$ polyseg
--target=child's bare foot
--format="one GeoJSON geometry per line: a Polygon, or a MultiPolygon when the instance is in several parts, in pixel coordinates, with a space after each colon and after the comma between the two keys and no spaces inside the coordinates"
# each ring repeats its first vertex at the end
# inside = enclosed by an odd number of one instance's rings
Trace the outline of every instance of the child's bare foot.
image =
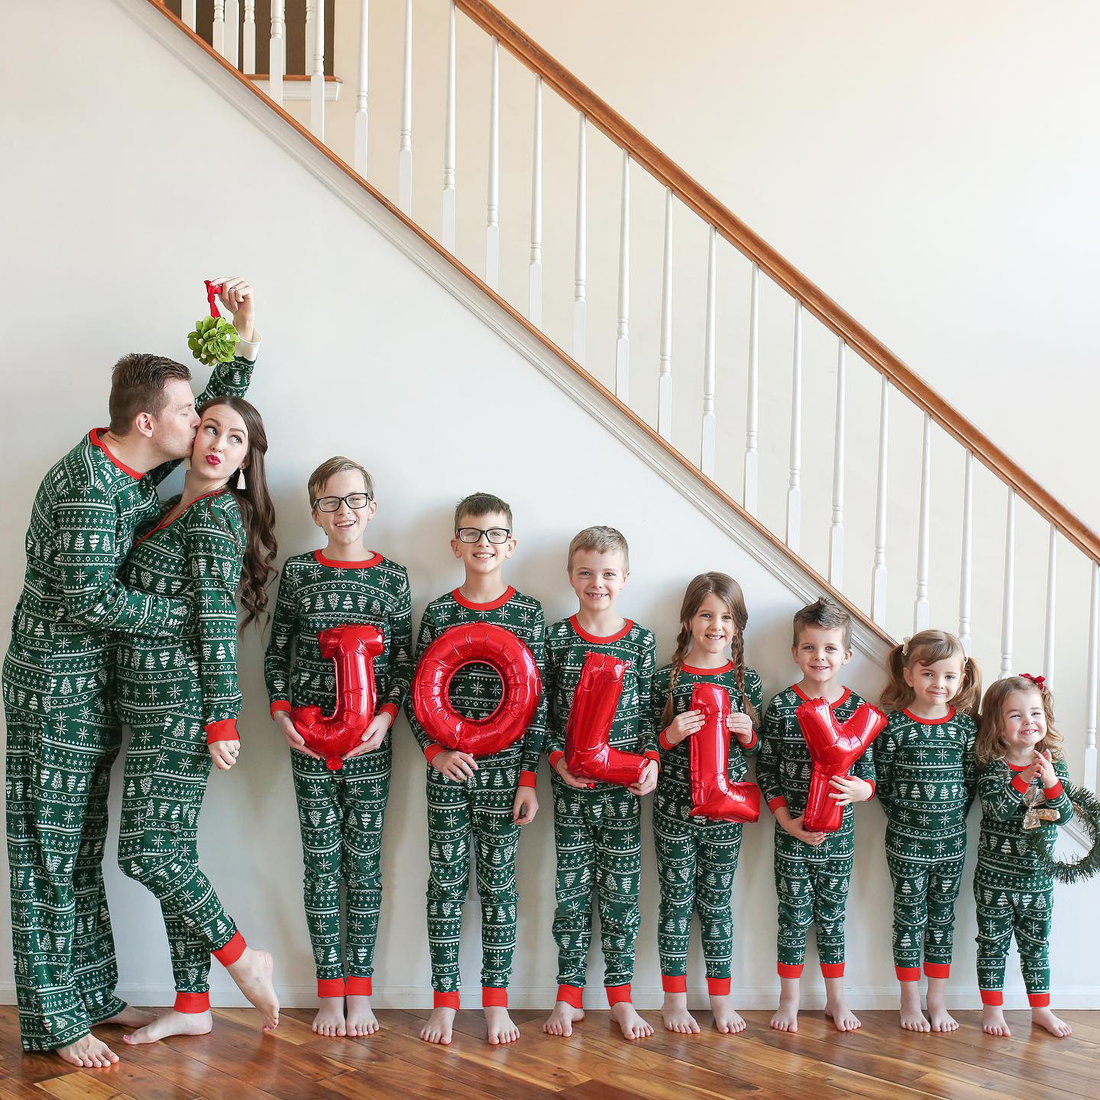
{"type": "Polygon", "coordinates": [[[714,1027],[723,1034],[735,1034],[744,1031],[746,1027],[746,1022],[733,1008],[731,995],[710,995],[710,1002],[713,1015],[714,1027]]]}
{"type": "Polygon", "coordinates": [[[1043,1028],[1056,1037],[1063,1038],[1072,1035],[1072,1029],[1070,1025],[1053,1014],[1048,1007],[1037,1007],[1032,1009],[1032,1023],[1043,1028]]]}
{"type": "Polygon", "coordinates": [[[543,1026],[544,1033],[559,1036],[572,1036],[572,1024],[578,1022],[584,1018],[584,1010],[575,1007],[568,1002],[559,1000],[543,1026]]]}
{"type": "Polygon", "coordinates": [[[279,1024],[279,1003],[273,987],[273,958],[268,952],[246,947],[241,956],[226,968],[241,991],[264,1018],[263,1031],[273,1030],[279,1024]]]}
{"type": "Polygon", "coordinates": [[[56,1054],[64,1061],[75,1066],[86,1068],[103,1068],[118,1062],[118,1057],[107,1045],[90,1033],[88,1033],[72,1043],[56,1049],[56,1054]]]}
{"type": "Polygon", "coordinates": [[[1011,1036],[1011,1032],[1004,1015],[1003,1008],[998,1005],[983,1005],[982,1029],[985,1034],[1007,1037],[1011,1036]]]}
{"type": "Polygon", "coordinates": [[[420,1039],[426,1042],[444,1045],[448,1045],[452,1042],[453,1022],[455,1017],[456,1009],[448,1007],[436,1007],[432,1012],[428,1020],[420,1031],[420,1039]]]}
{"type": "Polygon", "coordinates": [[[611,1019],[617,1023],[621,1030],[624,1038],[631,1040],[653,1036],[653,1027],[640,1016],[630,1001],[620,1001],[611,1007],[610,1012],[611,1019]]]}
{"type": "Polygon", "coordinates": [[[827,1001],[824,1014],[831,1019],[836,1029],[841,1032],[853,1031],[861,1028],[861,1022],[850,1008],[845,1000],[827,1001]]]}
{"type": "Polygon", "coordinates": [[[921,1003],[919,983],[915,981],[906,981],[901,983],[900,1025],[903,1029],[918,1032],[929,1032],[931,1027],[921,1008],[921,1003]]]}
{"type": "Polygon", "coordinates": [[[933,1032],[943,1033],[958,1030],[959,1026],[957,1021],[947,1010],[942,1002],[929,1000],[928,1007],[928,1014],[933,1032]]]}
{"type": "Polygon", "coordinates": [[[380,1030],[380,1025],[372,1009],[369,996],[357,994],[347,996],[347,1034],[351,1036],[367,1036],[375,1033],[380,1030]]]}
{"type": "Polygon", "coordinates": [[[487,1041],[492,1045],[504,1044],[516,1041],[520,1036],[520,1030],[512,1021],[506,1007],[501,1005],[490,1005],[483,1008],[487,1027],[487,1041]]]}
{"type": "Polygon", "coordinates": [[[152,1022],[156,1018],[153,1014],[128,1006],[120,1012],[100,1022],[101,1025],[111,1025],[135,1028],[140,1028],[152,1022]]]}
{"type": "Polygon", "coordinates": [[[664,1024],[667,1030],[677,1033],[686,1034],[696,1034],[700,1032],[700,1028],[697,1022],[687,1009],[687,992],[666,992],[664,998],[661,1011],[664,1024]]]}
{"type": "Polygon", "coordinates": [[[798,1025],[799,998],[797,993],[792,997],[786,994],[781,995],[780,1002],[776,1012],[770,1022],[770,1027],[775,1030],[785,1032],[797,1032],[798,1025]]]}
{"type": "Polygon", "coordinates": [[[184,1013],[172,1010],[131,1034],[124,1035],[124,1039],[127,1044],[136,1045],[152,1043],[169,1036],[180,1035],[189,1035],[193,1036],[208,1034],[212,1029],[212,1015],[209,1010],[193,1013],[184,1013]]]}
{"type": "Polygon", "coordinates": [[[347,1032],[344,1011],[344,999],[338,996],[320,998],[319,1007],[312,1024],[312,1031],[324,1037],[331,1037],[344,1036],[347,1032]]]}

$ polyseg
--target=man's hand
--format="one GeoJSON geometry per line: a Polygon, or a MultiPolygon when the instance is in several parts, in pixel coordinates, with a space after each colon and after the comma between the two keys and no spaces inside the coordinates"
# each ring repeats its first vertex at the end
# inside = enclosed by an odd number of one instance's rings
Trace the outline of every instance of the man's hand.
{"type": "Polygon", "coordinates": [[[457,750],[446,750],[435,755],[431,762],[432,767],[448,778],[456,782],[465,782],[479,769],[475,759],[471,754],[457,750]]]}
{"type": "Polygon", "coordinates": [[[360,744],[354,747],[342,756],[346,760],[373,751],[381,745],[393,721],[392,716],[387,712],[377,714],[368,726],[362,737],[360,744]]]}
{"type": "Polygon", "coordinates": [[[255,333],[255,312],[253,287],[244,279],[237,276],[210,280],[213,285],[221,284],[219,298],[223,306],[233,317],[233,324],[242,340],[253,341],[255,333]]]}
{"type": "Polygon", "coordinates": [[[654,790],[657,783],[659,768],[657,761],[649,759],[641,775],[639,781],[629,786],[628,790],[636,796],[643,796],[654,790]]]}
{"type": "Polygon", "coordinates": [[[282,733],[286,742],[291,749],[318,760],[323,758],[321,756],[307,747],[303,738],[295,728],[288,712],[284,710],[275,712],[272,718],[282,733]]]}
{"type": "Polygon", "coordinates": [[[534,819],[539,807],[535,789],[531,787],[520,786],[517,790],[513,806],[513,822],[521,826],[531,823],[534,819]]]}

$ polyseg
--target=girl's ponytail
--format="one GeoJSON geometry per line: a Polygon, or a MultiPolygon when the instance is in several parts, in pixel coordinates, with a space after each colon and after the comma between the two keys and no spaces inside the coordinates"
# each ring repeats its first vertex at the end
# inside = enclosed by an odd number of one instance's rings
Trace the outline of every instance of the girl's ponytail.
{"type": "Polygon", "coordinates": [[[972,657],[966,656],[963,663],[963,673],[959,689],[950,703],[957,711],[968,714],[978,721],[980,717],[980,710],[982,687],[982,681],[980,668],[977,662],[972,657]]]}
{"type": "Polygon", "coordinates": [[[887,712],[903,710],[912,700],[914,696],[913,690],[906,683],[904,677],[909,640],[907,638],[903,644],[897,645],[889,652],[886,662],[887,684],[880,697],[880,707],[887,712]]]}

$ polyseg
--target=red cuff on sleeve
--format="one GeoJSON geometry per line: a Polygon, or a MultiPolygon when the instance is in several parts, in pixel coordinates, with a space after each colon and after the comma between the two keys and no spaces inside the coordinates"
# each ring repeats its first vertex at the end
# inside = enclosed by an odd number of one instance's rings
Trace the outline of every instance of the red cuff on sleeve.
{"type": "Polygon", "coordinates": [[[548,757],[551,768],[556,769],[558,761],[564,758],[564,752],[560,750],[554,750],[550,752],[548,757]]]}
{"type": "Polygon", "coordinates": [[[658,740],[659,745],[666,750],[669,750],[675,747],[668,741],[666,736],[667,732],[667,728],[661,731],[658,740]]]}
{"type": "Polygon", "coordinates": [[[774,814],[778,807],[787,808],[786,798],[781,795],[775,797],[768,801],[768,809],[774,814]]]}
{"type": "Polygon", "coordinates": [[[1063,793],[1063,786],[1060,780],[1052,787],[1048,788],[1044,788],[1044,794],[1047,799],[1052,801],[1060,797],[1063,793]]]}
{"type": "Polygon", "coordinates": [[[751,750],[757,744],[757,735],[755,730],[753,730],[751,740],[746,744],[742,743],[738,737],[738,743],[743,751],[751,750]]]}
{"type": "Polygon", "coordinates": [[[532,788],[536,788],[536,772],[527,770],[521,770],[518,786],[521,787],[532,788]]]}
{"type": "Polygon", "coordinates": [[[1027,780],[1023,778],[1023,772],[1018,772],[1012,777],[1011,784],[1020,794],[1025,794],[1030,784],[1027,780]]]}
{"type": "Polygon", "coordinates": [[[444,746],[436,743],[430,743],[424,750],[425,756],[428,762],[431,763],[437,755],[444,751],[446,751],[444,746]]]}
{"type": "Polygon", "coordinates": [[[290,701],[286,700],[273,700],[270,705],[270,713],[273,718],[276,713],[283,711],[289,712],[291,709],[290,701]]]}
{"type": "Polygon", "coordinates": [[[659,753],[654,750],[647,750],[644,754],[645,758],[653,761],[658,764],[658,770],[660,770],[660,760],[659,753]]]}
{"type": "Polygon", "coordinates": [[[871,787],[871,794],[868,800],[875,797],[876,793],[876,784],[874,779],[865,780],[871,787]]]}
{"type": "Polygon", "coordinates": [[[236,727],[236,718],[220,720],[209,724],[205,727],[208,744],[220,741],[226,741],[239,740],[239,734],[236,727]]]}
{"type": "Polygon", "coordinates": [[[387,703],[378,709],[378,714],[388,714],[391,719],[391,726],[393,721],[395,721],[398,713],[398,707],[392,703],[387,703]]]}

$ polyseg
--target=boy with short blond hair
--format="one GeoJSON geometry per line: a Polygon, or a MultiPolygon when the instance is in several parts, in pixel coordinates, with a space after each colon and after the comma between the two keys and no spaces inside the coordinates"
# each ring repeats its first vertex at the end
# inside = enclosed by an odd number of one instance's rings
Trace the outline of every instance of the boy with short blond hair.
{"type": "MultiPolygon", "coordinates": [[[[406,708],[412,730],[426,758],[430,874],[427,893],[427,923],[435,1007],[419,1036],[427,1042],[450,1044],[460,995],[459,950],[463,906],[468,890],[471,847],[475,851],[478,889],[482,907],[482,1001],[490,1044],[509,1043],[520,1036],[507,1010],[507,990],[516,938],[517,905],[515,860],[520,826],[533,820],[538,808],[534,781],[545,733],[546,693],[545,686],[534,716],[523,736],[501,751],[477,757],[436,743],[417,720],[410,700],[406,708]]],[[[493,494],[476,493],[461,500],[455,510],[451,551],[466,570],[462,585],[432,601],[424,611],[417,646],[417,663],[433,641],[453,626],[481,621],[507,628],[529,647],[542,676],[544,667],[545,620],[541,603],[504,583],[503,566],[516,548],[510,505],[493,494]]],[[[460,713],[479,720],[493,713],[501,698],[501,679],[489,665],[473,663],[460,668],[450,680],[450,703],[460,713]]]]}

